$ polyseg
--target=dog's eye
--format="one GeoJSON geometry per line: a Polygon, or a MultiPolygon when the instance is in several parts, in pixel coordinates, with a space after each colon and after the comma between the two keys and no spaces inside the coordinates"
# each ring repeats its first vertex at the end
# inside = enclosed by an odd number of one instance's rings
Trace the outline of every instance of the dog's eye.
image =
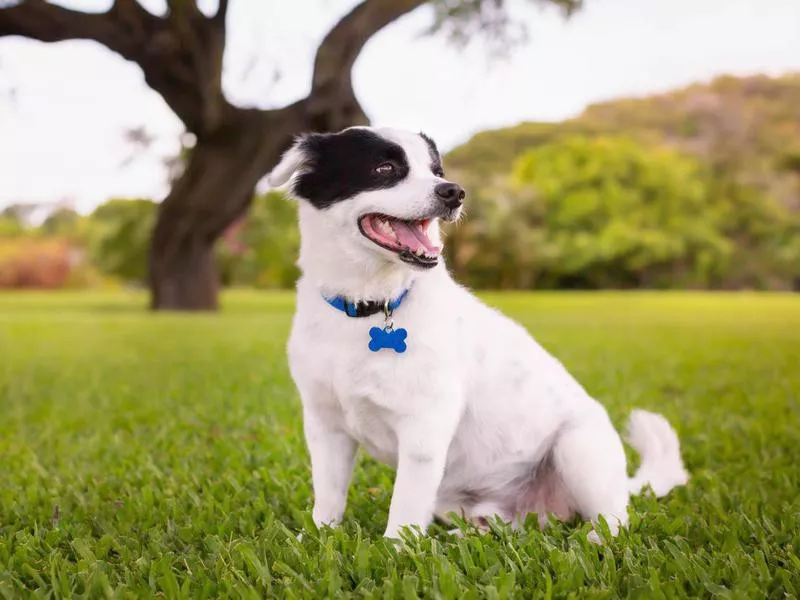
{"type": "Polygon", "coordinates": [[[433,170],[433,174],[437,177],[444,178],[444,172],[442,168],[436,168],[433,170]]]}
{"type": "Polygon", "coordinates": [[[382,175],[387,175],[393,173],[394,167],[392,164],[387,162],[382,164],[375,168],[375,173],[382,175]]]}

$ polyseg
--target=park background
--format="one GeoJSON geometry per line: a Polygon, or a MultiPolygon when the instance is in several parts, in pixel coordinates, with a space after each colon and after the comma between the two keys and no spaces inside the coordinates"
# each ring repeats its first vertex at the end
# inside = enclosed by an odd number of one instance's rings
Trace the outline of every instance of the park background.
{"type": "MultiPolygon", "coordinates": [[[[656,288],[798,290],[800,284],[800,61],[797,57],[798,15],[790,3],[775,0],[768,12],[755,2],[708,0],[701,11],[688,3],[651,3],[643,8],[632,2],[499,3],[441,2],[410,11],[377,35],[354,63],[352,87],[358,94],[330,100],[330,105],[354,103],[350,123],[377,112],[374,123],[423,129],[439,141],[449,177],[468,189],[467,218],[447,232],[446,259],[456,278],[477,289],[541,289],[656,288]],[[433,21],[441,28],[426,36],[433,21]]],[[[194,154],[204,154],[203,126],[163,83],[149,90],[139,68],[91,41],[67,41],[54,48],[25,39],[7,38],[0,49],[2,94],[0,153],[0,288],[148,287],[148,251],[160,203],[194,154]]],[[[211,278],[227,287],[292,288],[299,240],[294,205],[256,183],[263,176],[224,171],[214,175],[228,182],[211,192],[198,185],[183,195],[217,195],[191,209],[169,197],[162,230],[179,230],[173,221],[206,220],[183,240],[162,235],[160,246],[207,246],[217,270],[190,278],[211,278]],[[246,180],[257,189],[252,205],[247,192],[235,199],[231,181],[246,180]]],[[[348,3],[243,4],[231,6],[220,89],[234,105],[276,111],[309,93],[315,47],[348,8],[348,3]]],[[[327,109],[302,131],[337,121],[336,109],[327,109]]],[[[239,163],[258,162],[241,149],[221,147],[239,163]]],[[[98,10],[109,2],[67,2],[67,6],[98,10]]],[[[174,270],[187,272],[193,257],[176,256],[174,270]]],[[[176,307],[214,305],[205,297],[176,307]]],[[[338,77],[352,61],[331,66],[338,77]]],[[[213,103],[198,94],[199,107],[213,103]]]]}
{"type": "MultiPolygon", "coordinates": [[[[444,155],[448,178],[461,183],[470,192],[464,221],[446,229],[445,257],[455,277],[475,289],[633,289],[800,290],[800,74],[780,76],[717,77],[712,81],[645,98],[615,100],[591,106],[575,118],[557,123],[524,123],[508,128],[481,132],[444,155]]],[[[157,215],[158,202],[151,198],[110,198],[84,215],[62,201],[46,205],[15,203],[4,208],[0,217],[0,287],[81,288],[146,285],[148,246],[157,215]]],[[[249,211],[225,229],[214,248],[222,286],[267,289],[292,289],[298,273],[295,265],[299,244],[295,205],[279,192],[257,194],[249,211]]]]}
{"type": "Polygon", "coordinates": [[[269,0],[198,1],[0,0],[0,597],[169,598],[800,598],[800,401],[800,5],[794,0],[269,0]],[[678,432],[691,482],[659,500],[646,493],[632,499],[630,527],[600,547],[587,543],[588,524],[577,522],[515,531],[494,523],[490,534],[453,538],[440,526],[400,549],[382,539],[395,473],[365,456],[357,467],[342,528],[317,531],[309,519],[312,499],[300,404],[286,364],[285,345],[293,313],[298,239],[295,202],[265,190],[260,181],[297,133],[368,122],[424,130],[440,143],[448,176],[467,188],[466,216],[446,233],[446,260],[455,277],[530,331],[601,402],[620,431],[633,407],[662,412],[678,432]]]}

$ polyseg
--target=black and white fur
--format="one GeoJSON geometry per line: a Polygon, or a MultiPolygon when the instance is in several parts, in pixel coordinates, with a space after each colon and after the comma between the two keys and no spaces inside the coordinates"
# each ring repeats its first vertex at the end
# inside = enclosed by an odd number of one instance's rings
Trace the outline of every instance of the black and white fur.
{"type": "Polygon", "coordinates": [[[377,214],[423,225],[432,244],[440,248],[439,221],[458,219],[464,191],[444,178],[438,149],[427,136],[402,130],[358,128],[331,134],[311,134],[300,137],[267,178],[272,187],[286,186],[299,205],[301,279],[297,283],[297,306],[288,347],[291,373],[302,398],[305,434],[311,459],[314,494],[313,520],[318,525],[336,525],[341,521],[358,447],[397,470],[385,536],[396,538],[403,527],[415,526],[424,531],[435,515],[460,514],[480,525],[496,515],[515,524],[531,512],[567,519],[576,513],[593,521],[603,514],[614,534],[627,523],[628,497],[648,483],[659,497],[687,481],[676,433],[662,416],[636,409],[629,420],[628,441],[641,454],[642,464],[633,478],[628,477],[623,444],[606,411],[524,328],[481,302],[451,278],[440,255],[413,256],[372,241],[361,226],[365,215],[377,214]],[[394,315],[395,326],[408,330],[408,350],[402,355],[386,349],[373,354],[368,348],[370,327],[383,325],[383,314],[353,319],[328,305],[323,297],[341,295],[355,301],[392,299],[409,287],[410,293],[394,315]]]}

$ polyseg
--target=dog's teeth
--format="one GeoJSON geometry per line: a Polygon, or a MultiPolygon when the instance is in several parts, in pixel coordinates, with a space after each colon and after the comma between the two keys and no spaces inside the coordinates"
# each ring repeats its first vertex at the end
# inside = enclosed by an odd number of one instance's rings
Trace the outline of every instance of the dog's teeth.
{"type": "Polygon", "coordinates": [[[415,252],[416,255],[420,257],[424,256],[425,254],[423,248],[419,247],[415,252]]]}
{"type": "Polygon", "coordinates": [[[394,230],[388,222],[384,220],[380,220],[378,224],[378,229],[383,233],[391,237],[395,237],[394,230]]]}

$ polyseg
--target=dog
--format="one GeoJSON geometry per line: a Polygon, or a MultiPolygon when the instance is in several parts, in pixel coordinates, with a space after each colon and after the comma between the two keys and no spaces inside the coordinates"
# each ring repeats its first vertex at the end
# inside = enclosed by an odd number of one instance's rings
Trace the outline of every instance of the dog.
{"type": "Polygon", "coordinates": [[[342,520],[358,447],[397,471],[384,536],[399,539],[403,531],[424,535],[436,516],[448,523],[456,513],[483,530],[496,517],[516,527],[534,512],[543,526],[550,515],[565,521],[577,515],[595,523],[589,538],[599,543],[596,524],[602,516],[614,536],[627,523],[629,498],[648,484],[659,498],[688,480],[675,431],[662,415],[635,409],[629,418],[627,441],[641,456],[641,466],[633,477],[628,476],[623,444],[604,407],[587,393],[560,362],[539,345],[523,327],[480,301],[451,277],[442,256],[441,223],[457,221],[467,196],[462,187],[446,178],[438,146],[427,134],[398,129],[358,127],[335,132],[299,135],[267,177],[267,182],[297,201],[301,237],[296,310],[287,347],[290,371],[302,401],[304,434],[310,458],[314,498],[312,516],[317,527],[338,525],[342,520]]]}

